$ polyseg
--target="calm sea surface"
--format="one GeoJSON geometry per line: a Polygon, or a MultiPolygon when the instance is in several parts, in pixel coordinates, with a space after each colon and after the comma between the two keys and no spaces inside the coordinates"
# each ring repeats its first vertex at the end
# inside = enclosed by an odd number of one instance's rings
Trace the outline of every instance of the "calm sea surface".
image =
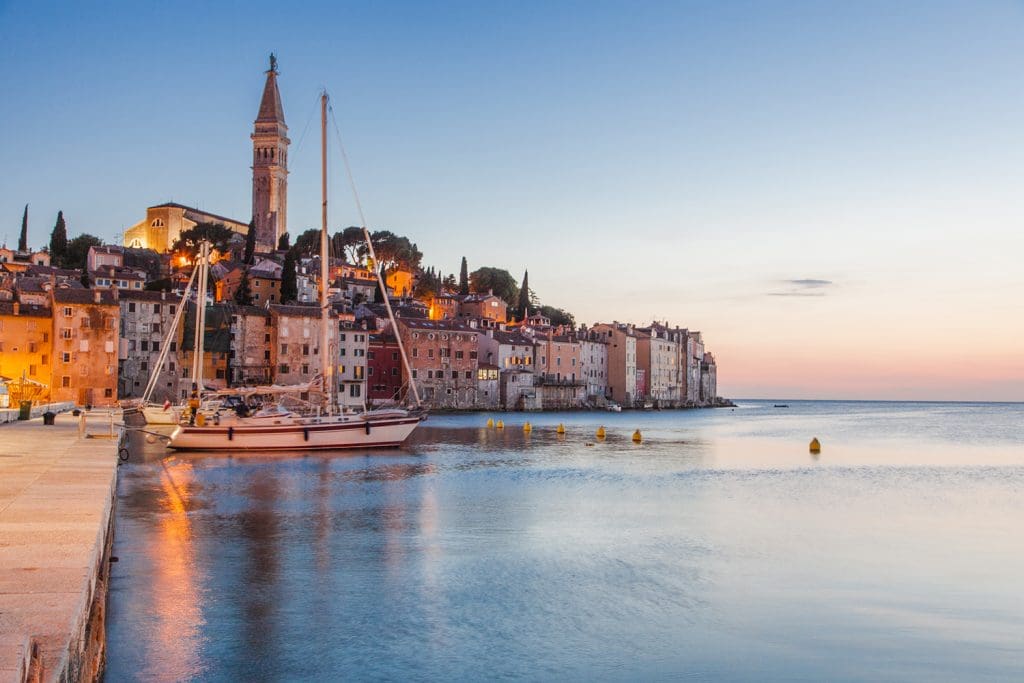
{"type": "Polygon", "coordinates": [[[505,431],[485,429],[486,415],[434,416],[420,428],[404,450],[282,456],[166,455],[161,447],[137,442],[131,461],[122,466],[108,618],[107,680],[552,680],[947,681],[1024,680],[1024,404],[789,402],[789,408],[773,408],[773,402],[748,401],[733,410],[628,413],[504,414],[505,431]],[[807,453],[813,435],[823,442],[820,457],[807,453]],[[603,423],[610,436],[595,444],[594,431],[603,423]],[[645,435],[641,446],[629,440],[636,427],[645,435]],[[520,429],[525,418],[535,425],[531,436],[520,429]]]}

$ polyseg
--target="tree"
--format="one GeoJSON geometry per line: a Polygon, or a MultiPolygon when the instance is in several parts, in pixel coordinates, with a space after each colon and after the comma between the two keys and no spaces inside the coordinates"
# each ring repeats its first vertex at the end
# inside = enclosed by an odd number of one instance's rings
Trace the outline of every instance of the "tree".
{"type": "Polygon", "coordinates": [[[443,278],[441,287],[444,291],[453,292],[456,290],[456,279],[454,274],[449,274],[443,278]]]}
{"type": "MultiPolygon", "coordinates": [[[[378,283],[374,290],[374,303],[384,303],[385,294],[378,281],[378,283]]],[[[380,279],[386,283],[386,276],[387,274],[384,266],[381,266],[380,271],[380,279]]]]}
{"type": "Polygon", "coordinates": [[[62,211],[59,210],[55,226],[51,234],[49,249],[51,257],[51,263],[57,266],[61,264],[67,252],[68,243],[65,220],[62,211]]]}
{"type": "Polygon", "coordinates": [[[98,247],[102,245],[102,240],[95,236],[83,233],[68,242],[65,257],[61,267],[69,269],[75,269],[84,270],[86,267],[88,251],[90,247],[94,246],[98,247]]]}
{"type": "Polygon", "coordinates": [[[468,295],[470,292],[470,287],[468,271],[468,265],[466,257],[464,255],[461,262],[459,282],[459,294],[464,295],[468,295]]]}
{"type": "Polygon", "coordinates": [[[575,320],[573,315],[565,310],[545,305],[539,307],[538,312],[545,317],[551,319],[551,324],[555,326],[564,325],[571,328],[575,328],[575,320]]]}
{"type": "Polygon", "coordinates": [[[228,252],[234,232],[221,223],[200,223],[191,228],[180,233],[179,238],[172,244],[172,251],[187,254],[193,261],[198,254],[200,245],[203,240],[209,241],[215,249],[222,253],[228,252]]]}
{"type": "Polygon", "coordinates": [[[144,289],[147,291],[170,291],[172,287],[172,283],[170,279],[166,278],[151,280],[144,285],[144,289]]]}
{"type": "MultiPolygon", "coordinates": [[[[423,256],[416,244],[411,242],[408,238],[396,235],[388,230],[372,232],[371,239],[377,259],[377,266],[382,266],[386,272],[398,269],[409,271],[414,271],[418,268],[423,256]]],[[[368,256],[368,250],[364,242],[363,249],[363,256],[368,256]]]]}
{"type": "Polygon", "coordinates": [[[80,281],[84,288],[91,288],[92,282],[87,269],[82,269],[82,273],[80,277],[80,281]]]}
{"type": "Polygon", "coordinates": [[[27,215],[28,209],[28,204],[26,204],[24,209],[20,235],[19,234],[18,251],[24,252],[28,251],[27,239],[28,219],[27,215]]]}
{"type": "Polygon", "coordinates": [[[528,282],[528,270],[524,270],[524,276],[519,293],[516,311],[516,315],[519,320],[524,320],[529,316],[530,298],[530,292],[528,282]]]}
{"type": "Polygon", "coordinates": [[[253,299],[250,282],[248,274],[248,267],[243,272],[239,286],[234,295],[234,302],[241,306],[253,305],[253,299]]]}
{"type": "Polygon", "coordinates": [[[256,232],[254,220],[250,222],[248,227],[243,258],[245,265],[253,265],[255,256],[256,236],[256,232]]]}
{"type": "Polygon", "coordinates": [[[305,231],[297,238],[293,247],[297,252],[300,257],[311,257],[320,253],[320,230],[315,229],[311,229],[305,231]]]}
{"type": "Polygon", "coordinates": [[[474,293],[485,293],[491,291],[506,302],[510,308],[515,306],[519,295],[519,288],[515,280],[507,270],[490,267],[483,267],[470,274],[470,280],[471,288],[474,293]]]}
{"type": "Polygon", "coordinates": [[[282,273],[281,292],[281,299],[282,303],[292,302],[296,300],[298,296],[297,281],[297,272],[296,267],[298,259],[298,255],[295,249],[289,249],[286,254],[284,261],[282,273]]]}
{"type": "Polygon", "coordinates": [[[353,265],[357,265],[361,264],[364,258],[365,246],[365,241],[363,231],[361,227],[350,226],[341,231],[334,234],[332,238],[332,244],[335,256],[342,258],[347,262],[353,265]]]}
{"type": "Polygon", "coordinates": [[[285,232],[280,237],[278,241],[277,249],[280,251],[285,251],[289,250],[290,246],[290,237],[289,233],[285,232]]]}

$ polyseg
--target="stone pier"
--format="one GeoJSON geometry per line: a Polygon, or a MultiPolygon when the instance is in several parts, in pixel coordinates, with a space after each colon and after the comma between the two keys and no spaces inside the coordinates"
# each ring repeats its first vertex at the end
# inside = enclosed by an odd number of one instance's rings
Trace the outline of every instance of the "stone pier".
{"type": "Polygon", "coordinates": [[[0,681],[89,681],[97,679],[102,669],[105,643],[104,621],[114,509],[118,455],[117,428],[111,438],[111,422],[121,423],[121,416],[93,411],[85,425],[69,413],[58,415],[52,427],[37,419],[0,425],[0,681]]]}

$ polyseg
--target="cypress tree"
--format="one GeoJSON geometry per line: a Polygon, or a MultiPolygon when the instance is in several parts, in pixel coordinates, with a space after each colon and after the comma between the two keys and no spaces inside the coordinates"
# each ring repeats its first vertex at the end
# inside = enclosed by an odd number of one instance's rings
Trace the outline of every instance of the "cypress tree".
{"type": "Polygon", "coordinates": [[[520,320],[524,320],[528,317],[529,303],[529,293],[528,270],[524,270],[524,275],[519,294],[516,310],[516,312],[520,320]]]}
{"type": "Polygon", "coordinates": [[[234,295],[234,302],[241,306],[253,305],[253,300],[250,281],[248,274],[248,269],[246,268],[243,273],[239,286],[234,295]]]}
{"type": "Polygon", "coordinates": [[[244,260],[245,265],[252,265],[254,262],[254,257],[256,241],[256,234],[254,221],[251,221],[248,227],[245,244],[243,262],[244,260]]]}
{"type": "Polygon", "coordinates": [[[80,279],[81,284],[86,288],[91,288],[92,283],[87,269],[83,268],[82,273],[80,279]]]}
{"type": "Polygon", "coordinates": [[[298,295],[297,284],[297,270],[296,266],[298,258],[295,250],[289,249],[286,254],[284,261],[282,273],[281,294],[282,303],[292,302],[296,300],[298,295]]]}
{"type": "Polygon", "coordinates": [[[290,249],[290,237],[289,233],[285,232],[280,236],[277,247],[278,251],[285,251],[290,249]]]}
{"type": "Polygon", "coordinates": [[[67,235],[66,226],[62,211],[59,211],[57,216],[56,223],[51,235],[49,246],[51,261],[54,265],[62,265],[67,252],[67,235]]]}
{"type": "Polygon", "coordinates": [[[28,226],[27,219],[28,204],[26,203],[24,211],[18,245],[18,251],[24,252],[28,252],[27,233],[28,226]]]}
{"type": "Polygon", "coordinates": [[[462,257],[460,272],[459,287],[459,293],[462,295],[468,295],[470,292],[470,288],[468,268],[466,257],[462,257]]]}

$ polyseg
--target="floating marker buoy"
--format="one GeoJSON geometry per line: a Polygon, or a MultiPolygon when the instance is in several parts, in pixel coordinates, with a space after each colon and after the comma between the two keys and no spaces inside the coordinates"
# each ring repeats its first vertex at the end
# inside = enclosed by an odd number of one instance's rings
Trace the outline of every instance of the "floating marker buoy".
{"type": "Polygon", "coordinates": [[[809,449],[811,453],[820,453],[821,449],[821,445],[818,439],[815,437],[810,441],[809,449]]]}
{"type": "Polygon", "coordinates": [[[599,439],[604,439],[606,436],[606,432],[604,426],[601,426],[597,429],[596,436],[599,439]]]}
{"type": "Polygon", "coordinates": [[[496,424],[496,428],[498,429],[502,429],[504,428],[504,424],[502,420],[498,420],[496,424]]]}
{"type": "Polygon", "coordinates": [[[642,437],[641,433],[639,429],[636,429],[632,436],[632,441],[635,443],[641,443],[642,441],[642,437]]]}
{"type": "Polygon", "coordinates": [[[585,445],[587,447],[592,447],[594,444],[591,442],[585,442],[584,446],[585,445]]]}
{"type": "Polygon", "coordinates": [[[486,424],[487,428],[493,428],[494,426],[494,420],[491,418],[489,418],[486,424]]]}
{"type": "Polygon", "coordinates": [[[532,430],[532,426],[530,422],[525,422],[523,426],[523,429],[524,433],[530,433],[532,430]]]}
{"type": "Polygon", "coordinates": [[[556,433],[559,434],[565,434],[565,429],[564,424],[560,423],[559,424],[556,429],[556,433]]]}

